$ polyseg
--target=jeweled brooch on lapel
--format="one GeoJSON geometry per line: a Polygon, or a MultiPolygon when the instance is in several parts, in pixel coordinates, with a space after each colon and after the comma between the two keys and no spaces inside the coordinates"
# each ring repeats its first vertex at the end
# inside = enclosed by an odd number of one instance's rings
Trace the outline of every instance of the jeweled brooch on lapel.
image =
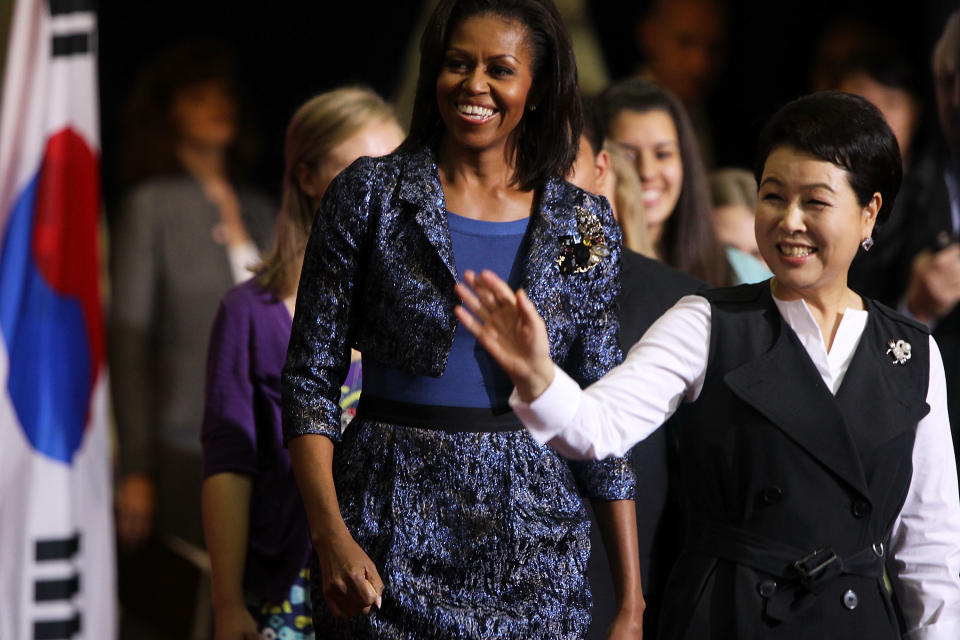
{"type": "Polygon", "coordinates": [[[606,245],[602,226],[597,216],[580,207],[576,207],[577,233],[572,235],[565,235],[560,237],[561,249],[557,260],[561,273],[566,274],[583,273],[595,267],[610,253],[606,245]]]}
{"type": "Polygon", "coordinates": [[[885,354],[893,356],[893,363],[904,365],[911,357],[911,352],[912,348],[909,342],[901,339],[895,341],[891,339],[888,343],[888,348],[885,354]]]}

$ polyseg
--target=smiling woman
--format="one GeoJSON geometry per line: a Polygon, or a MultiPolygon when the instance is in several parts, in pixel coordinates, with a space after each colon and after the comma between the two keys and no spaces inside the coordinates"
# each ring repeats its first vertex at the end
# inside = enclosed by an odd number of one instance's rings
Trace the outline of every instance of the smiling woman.
{"type": "Polygon", "coordinates": [[[440,2],[422,35],[420,69],[409,136],[403,147],[410,150],[433,144],[443,128],[451,125],[442,115],[442,107],[438,101],[439,81],[454,30],[469,17],[496,18],[523,26],[529,71],[533,81],[525,104],[527,111],[517,124],[510,150],[514,155],[510,162],[515,168],[515,184],[527,191],[550,177],[561,176],[574,161],[583,119],[577,80],[576,63],[568,37],[552,3],[515,0],[477,0],[470,2],[440,2]]]}
{"type": "Polygon", "coordinates": [[[835,295],[846,288],[847,271],[861,243],[871,235],[882,200],[881,194],[876,191],[862,207],[849,183],[846,170],[832,163],[790,146],[778,146],[767,158],[764,164],[755,227],[761,253],[778,275],[774,283],[774,293],[781,299],[799,298],[805,293],[819,295],[835,295]]]}
{"type": "Polygon", "coordinates": [[[875,113],[862,108],[863,99],[837,92],[821,94],[797,106],[784,107],[778,118],[765,129],[759,142],[755,173],[760,186],[755,229],[760,252],[776,275],[772,283],[773,295],[786,300],[807,299],[829,350],[844,308],[864,308],[859,295],[847,287],[847,276],[850,265],[860,247],[867,249],[875,224],[890,215],[902,174],[898,148],[881,136],[835,140],[833,131],[817,121],[825,118],[848,117],[851,127],[874,125],[870,119],[875,113]]]}
{"type": "Polygon", "coordinates": [[[622,452],[649,435],[677,411],[672,434],[679,460],[677,472],[687,534],[664,594],[658,637],[675,639],[768,638],[896,639],[903,637],[960,638],[960,507],[941,356],[927,328],[876,302],[862,298],[846,286],[846,272],[857,248],[893,201],[900,181],[900,156],[893,134],[875,107],[852,94],[826,93],[799,98],[776,113],[761,136],[756,165],[762,200],[757,222],[758,242],[775,275],[771,282],[716,290],[681,299],[632,347],[624,363],[584,390],[552,363],[545,325],[523,291],[516,293],[493,273],[467,274],[458,291],[469,310],[458,308],[457,315],[506,371],[517,387],[511,404],[534,438],[573,458],[598,458],[622,452]]]}
{"type": "Polygon", "coordinates": [[[581,495],[592,500],[607,542],[620,601],[610,638],[637,637],[642,617],[632,472],[625,458],[573,464],[531,439],[508,406],[511,384],[454,316],[456,282],[469,269],[488,265],[515,286],[524,286],[546,318],[560,365],[585,385],[619,362],[616,313],[620,254],[619,233],[607,202],[563,181],[575,158],[582,121],[575,62],[567,35],[552,0],[441,0],[432,15],[421,43],[421,68],[410,135],[397,152],[379,160],[361,159],[333,181],[323,200],[306,254],[283,382],[285,434],[308,516],[318,567],[312,572],[315,622],[326,638],[451,638],[582,639],[590,620],[590,596],[584,573],[590,550],[590,526],[581,495]],[[363,354],[364,389],[355,419],[341,435],[337,400],[352,345],[363,354]],[[575,268],[560,269],[571,248],[585,249],[583,236],[600,248],[575,268]]]}
{"type": "Polygon", "coordinates": [[[684,108],[677,98],[661,87],[637,78],[632,78],[614,84],[599,97],[598,101],[609,140],[620,148],[633,162],[641,183],[649,235],[658,259],[670,266],[696,277],[714,286],[724,286],[745,280],[738,279],[715,236],[710,219],[710,200],[706,174],[693,130],[684,108]]]}
{"type": "Polygon", "coordinates": [[[486,149],[495,147],[505,154],[508,142],[528,107],[528,98],[533,79],[532,74],[534,53],[528,31],[522,23],[493,15],[481,15],[462,21],[452,33],[437,82],[437,103],[448,132],[447,145],[467,149],[486,149]]]}

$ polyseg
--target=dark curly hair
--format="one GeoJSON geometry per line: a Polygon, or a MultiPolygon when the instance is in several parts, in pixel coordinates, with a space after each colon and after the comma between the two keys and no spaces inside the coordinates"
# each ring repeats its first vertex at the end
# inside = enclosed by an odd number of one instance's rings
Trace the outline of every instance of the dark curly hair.
{"type": "Polygon", "coordinates": [[[431,16],[422,36],[420,47],[421,58],[419,75],[409,136],[400,149],[412,150],[434,142],[444,126],[436,100],[436,84],[450,36],[455,27],[468,18],[479,15],[494,15],[520,22],[529,30],[533,56],[533,84],[530,95],[535,97],[536,110],[525,112],[518,126],[514,149],[515,167],[514,181],[521,189],[534,189],[548,178],[566,176],[576,157],[583,121],[575,58],[569,37],[552,0],[441,0],[431,16]]]}

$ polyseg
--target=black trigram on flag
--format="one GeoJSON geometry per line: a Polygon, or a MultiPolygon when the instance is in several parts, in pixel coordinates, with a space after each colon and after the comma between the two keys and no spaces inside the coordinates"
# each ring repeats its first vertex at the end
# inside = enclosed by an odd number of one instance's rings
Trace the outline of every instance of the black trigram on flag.
{"type": "Polygon", "coordinates": [[[33,623],[33,640],[60,640],[72,638],[81,631],[82,618],[80,613],[74,610],[72,615],[43,614],[44,609],[54,609],[60,611],[72,608],[72,600],[81,588],[81,578],[73,561],[80,549],[80,535],[76,534],[69,538],[37,540],[35,544],[35,561],[38,572],[45,575],[44,567],[54,563],[65,568],[62,576],[37,578],[34,583],[34,600],[37,606],[37,616],[33,623]],[[43,605],[57,605],[67,605],[50,607],[43,605]]]}
{"type": "Polygon", "coordinates": [[[95,0],[49,0],[50,11],[54,22],[54,32],[52,40],[52,53],[53,57],[85,54],[94,51],[96,47],[96,34],[92,17],[94,13],[96,4],[95,0]],[[90,16],[91,20],[76,19],[58,20],[60,16],[74,16],[85,13],[90,16]]]}

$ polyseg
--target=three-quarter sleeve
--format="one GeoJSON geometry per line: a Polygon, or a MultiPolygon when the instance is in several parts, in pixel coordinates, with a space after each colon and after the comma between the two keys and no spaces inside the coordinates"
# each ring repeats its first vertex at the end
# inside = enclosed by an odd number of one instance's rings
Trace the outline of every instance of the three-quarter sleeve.
{"type": "Polygon", "coordinates": [[[154,350],[156,329],[154,325],[159,304],[162,256],[159,247],[159,217],[156,208],[157,194],[150,187],[141,187],[131,193],[122,209],[111,243],[110,275],[111,279],[111,297],[108,316],[108,352],[112,395],[118,442],[118,465],[122,474],[139,473],[151,474],[154,470],[153,452],[157,426],[155,422],[156,399],[150,372],[156,357],[154,350]]]}
{"type": "Polygon", "coordinates": [[[362,158],[332,181],[325,195],[314,222],[304,258],[291,337],[282,377],[284,442],[302,434],[321,434],[339,442],[341,430],[341,409],[339,405],[342,384],[349,370],[356,295],[362,275],[362,256],[367,228],[372,162],[369,158],[362,158]]]}
{"type": "MultiPolygon", "coordinates": [[[[603,269],[595,268],[586,273],[581,285],[586,287],[586,295],[581,298],[583,305],[573,313],[578,321],[577,338],[563,366],[581,386],[590,385],[623,360],[618,341],[618,301],[620,293],[621,234],[606,200],[601,197],[599,211],[611,252],[603,269]]],[[[629,460],[621,456],[597,461],[571,461],[570,466],[581,492],[591,500],[610,500],[635,499],[636,477],[629,460]]]]}
{"type": "Polygon", "coordinates": [[[232,304],[229,293],[219,307],[210,336],[206,374],[206,394],[201,435],[203,450],[203,475],[208,477],[217,473],[231,472],[254,476],[257,472],[257,434],[254,401],[255,392],[251,372],[251,320],[249,306],[232,304]]]}
{"type": "Polygon", "coordinates": [[[930,640],[953,640],[960,637],[960,496],[947,406],[945,374],[939,349],[931,335],[929,353],[930,372],[927,399],[930,411],[918,424],[912,459],[913,473],[907,497],[892,530],[890,556],[887,567],[906,625],[906,638],[930,640]]]}

